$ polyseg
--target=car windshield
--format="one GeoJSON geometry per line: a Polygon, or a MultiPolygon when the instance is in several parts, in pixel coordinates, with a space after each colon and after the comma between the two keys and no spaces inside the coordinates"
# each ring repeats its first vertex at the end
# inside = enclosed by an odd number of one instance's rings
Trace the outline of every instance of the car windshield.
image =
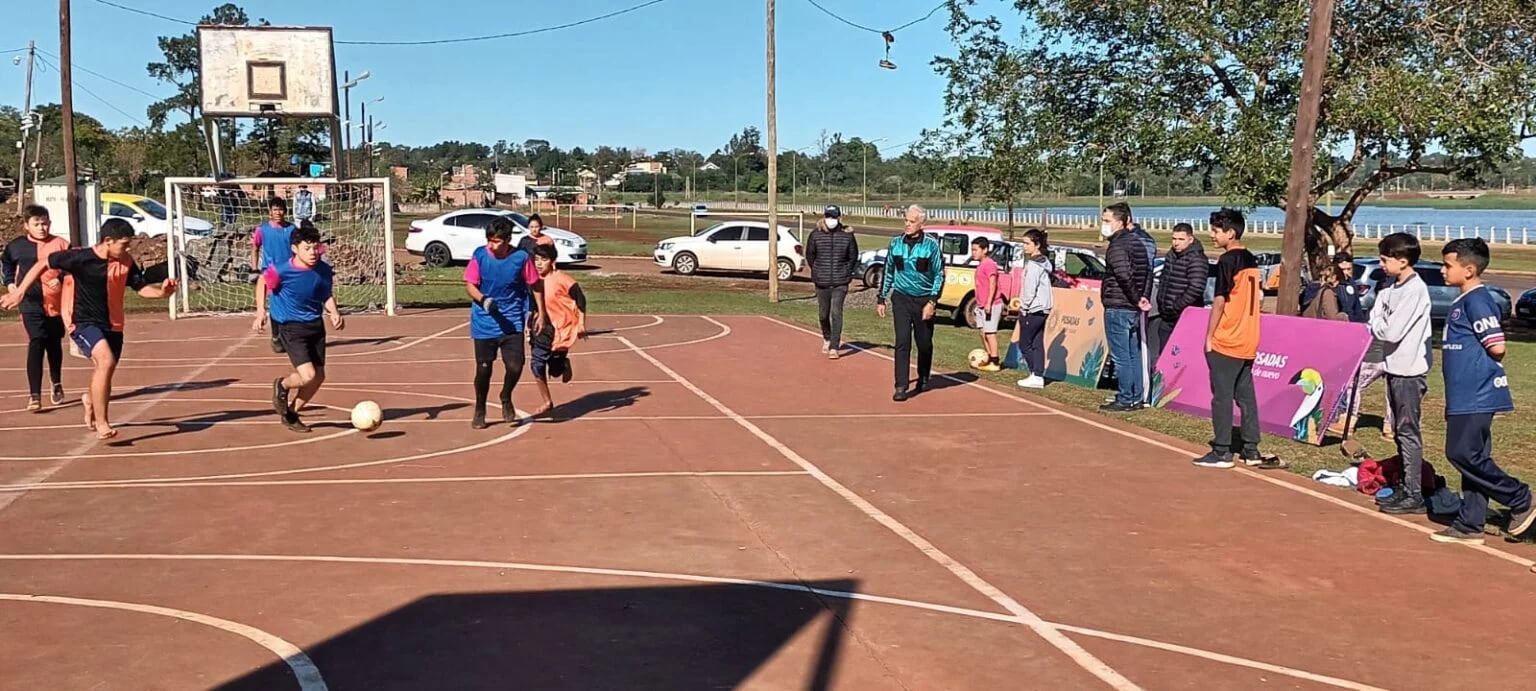
{"type": "Polygon", "coordinates": [[[140,208],[147,212],[156,219],[162,220],[166,220],[168,216],[167,209],[155,200],[146,198],[139,201],[140,208]]]}

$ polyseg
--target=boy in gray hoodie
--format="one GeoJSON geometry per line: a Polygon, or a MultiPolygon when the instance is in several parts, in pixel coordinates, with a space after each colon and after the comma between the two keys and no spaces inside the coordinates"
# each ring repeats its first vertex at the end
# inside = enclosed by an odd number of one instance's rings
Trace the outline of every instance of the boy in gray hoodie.
{"type": "Polygon", "coordinates": [[[1426,286],[1414,267],[1421,257],[1421,246],[1416,236],[1405,233],[1394,233],[1383,238],[1378,244],[1382,271],[1393,281],[1378,292],[1369,320],[1370,331],[1384,349],[1389,405],[1393,418],[1396,445],[1403,467],[1403,485],[1395,488],[1390,498],[1380,505],[1380,511],[1391,514],[1425,514],[1426,508],[1421,486],[1422,480],[1423,444],[1421,428],[1421,405],[1427,389],[1426,375],[1431,365],[1431,300],[1426,286]]]}

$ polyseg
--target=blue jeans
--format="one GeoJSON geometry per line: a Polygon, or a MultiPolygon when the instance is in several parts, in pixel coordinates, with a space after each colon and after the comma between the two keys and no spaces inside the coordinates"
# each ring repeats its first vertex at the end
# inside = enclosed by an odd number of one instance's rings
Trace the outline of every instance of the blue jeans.
{"type": "Polygon", "coordinates": [[[1143,402],[1143,377],[1141,361],[1141,314],[1138,310],[1116,309],[1105,309],[1105,327],[1111,358],[1115,368],[1118,386],[1115,402],[1125,406],[1138,405],[1143,402]]]}

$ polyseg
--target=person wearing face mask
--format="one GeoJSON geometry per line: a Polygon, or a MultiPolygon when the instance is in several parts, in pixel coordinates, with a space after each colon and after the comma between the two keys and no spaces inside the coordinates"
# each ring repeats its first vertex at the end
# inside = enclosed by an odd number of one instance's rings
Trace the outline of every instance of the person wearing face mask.
{"type": "Polygon", "coordinates": [[[1130,207],[1122,202],[1106,207],[1102,214],[1101,234],[1109,240],[1105,258],[1109,270],[1101,288],[1101,302],[1104,308],[1106,337],[1117,376],[1118,386],[1114,399],[1099,408],[1105,412],[1127,412],[1140,409],[1144,403],[1143,337],[1144,311],[1150,309],[1151,259],[1146,246],[1132,226],[1130,207]]]}
{"type": "Polygon", "coordinates": [[[858,264],[859,248],[852,229],[841,224],[839,206],[826,206],[823,221],[818,224],[805,242],[806,260],[809,265],[816,292],[822,338],[822,351],[832,360],[840,357],[844,307],[850,282],[858,264]]]}
{"type": "Polygon", "coordinates": [[[938,299],[943,291],[944,277],[943,257],[939,243],[922,232],[927,213],[921,206],[913,205],[907,209],[903,234],[892,239],[888,247],[888,257],[877,300],[877,314],[884,319],[889,301],[895,324],[895,391],[892,399],[899,402],[908,400],[912,342],[916,339],[918,376],[914,393],[927,391],[933,357],[933,321],[938,299]]]}
{"type": "Polygon", "coordinates": [[[1192,226],[1187,223],[1179,223],[1173,227],[1171,249],[1166,253],[1161,278],[1161,284],[1156,297],[1156,309],[1148,321],[1147,337],[1149,357],[1154,363],[1170,338],[1179,318],[1186,308],[1204,306],[1204,293],[1209,275],[1209,260],[1201,243],[1195,238],[1192,226]]]}

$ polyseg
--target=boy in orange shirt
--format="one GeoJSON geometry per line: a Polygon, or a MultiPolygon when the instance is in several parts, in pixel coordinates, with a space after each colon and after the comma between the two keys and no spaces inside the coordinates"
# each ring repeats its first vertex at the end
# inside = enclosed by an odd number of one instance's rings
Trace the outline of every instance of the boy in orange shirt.
{"type": "MultiPolygon", "coordinates": [[[[45,355],[52,383],[51,402],[56,406],[64,403],[64,393],[61,381],[62,347],[65,330],[60,308],[62,284],[58,271],[46,269],[40,282],[34,285],[23,298],[20,307],[23,325],[29,340],[26,366],[30,395],[27,410],[35,412],[41,410],[42,378],[45,355]]],[[[26,234],[11,241],[0,254],[0,265],[8,291],[17,291],[20,282],[36,264],[47,264],[49,255],[68,248],[68,241],[51,234],[51,220],[46,207],[30,205],[22,209],[26,234]]]]}
{"type": "Polygon", "coordinates": [[[554,407],[547,380],[549,375],[559,376],[563,382],[570,382],[573,375],[567,353],[577,340],[586,338],[586,299],[578,283],[568,274],[558,269],[556,264],[557,250],[553,244],[539,244],[533,250],[535,267],[539,275],[545,313],[541,328],[529,338],[532,348],[531,369],[544,402],[534,415],[547,413],[554,407]]]}

